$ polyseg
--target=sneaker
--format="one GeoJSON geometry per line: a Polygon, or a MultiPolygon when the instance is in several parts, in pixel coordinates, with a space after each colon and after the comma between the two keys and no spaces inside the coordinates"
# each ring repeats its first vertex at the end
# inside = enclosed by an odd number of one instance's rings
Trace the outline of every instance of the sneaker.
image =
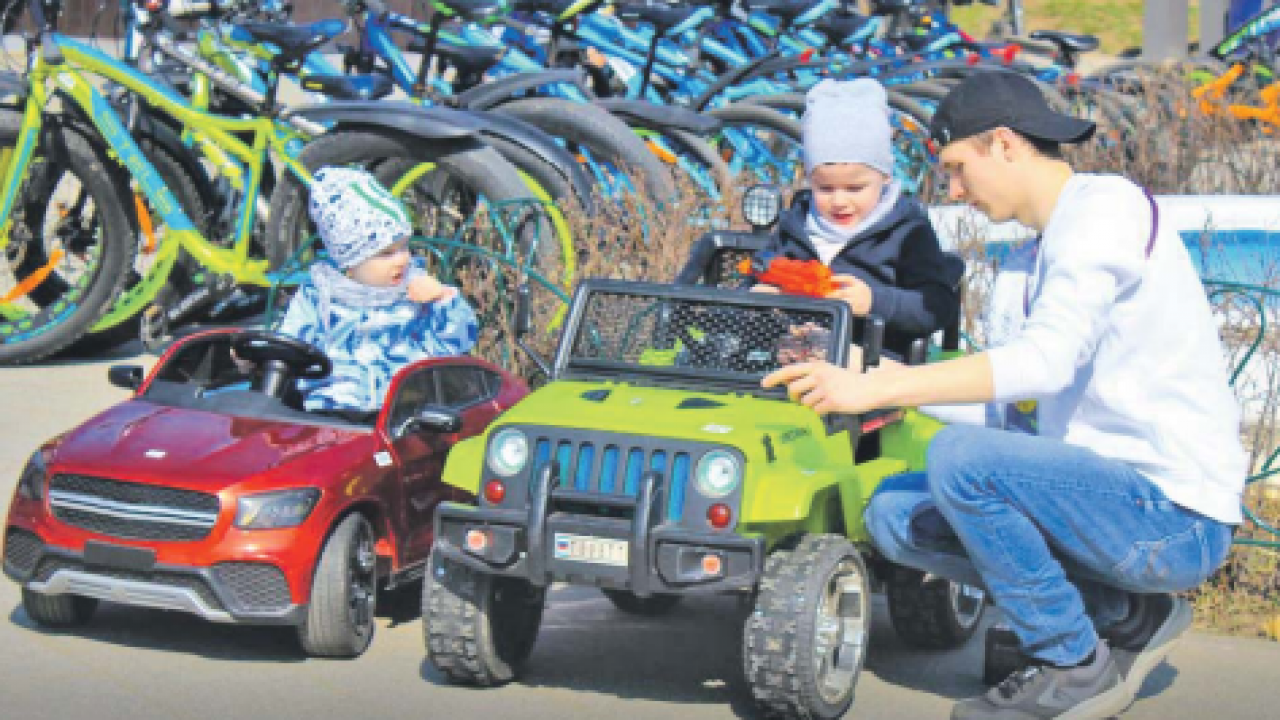
{"type": "Polygon", "coordinates": [[[1091,663],[1071,668],[1062,668],[1046,665],[1034,665],[1017,671],[981,696],[960,702],[953,709],[951,720],[1102,720],[1122,712],[1133,701],[1106,643],[1099,641],[1091,663]]]}
{"type": "Polygon", "coordinates": [[[1136,698],[1148,674],[1165,659],[1181,636],[1192,625],[1193,609],[1188,600],[1167,594],[1136,594],[1131,596],[1132,604],[1129,616],[1125,620],[1102,631],[1100,635],[1110,643],[1114,650],[1113,655],[1122,676],[1132,695],[1136,698]]]}

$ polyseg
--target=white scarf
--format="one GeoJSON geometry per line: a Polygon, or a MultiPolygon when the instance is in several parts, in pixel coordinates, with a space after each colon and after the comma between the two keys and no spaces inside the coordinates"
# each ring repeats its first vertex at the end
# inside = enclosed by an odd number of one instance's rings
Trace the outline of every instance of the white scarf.
{"type": "Polygon", "coordinates": [[[901,185],[897,180],[893,180],[884,187],[879,203],[862,221],[850,228],[839,226],[822,217],[816,210],[816,204],[811,201],[806,220],[806,233],[818,254],[823,264],[828,266],[850,241],[884,218],[895,206],[901,193],[901,185]]]}

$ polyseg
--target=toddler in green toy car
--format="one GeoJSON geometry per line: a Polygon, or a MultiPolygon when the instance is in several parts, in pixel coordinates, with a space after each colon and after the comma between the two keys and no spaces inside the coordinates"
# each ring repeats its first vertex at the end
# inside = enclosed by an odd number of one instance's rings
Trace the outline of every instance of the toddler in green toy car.
{"type": "MultiPolygon", "coordinates": [[[[819,261],[831,269],[834,289],[825,296],[846,302],[856,316],[878,315],[886,322],[885,348],[898,357],[905,357],[912,340],[927,336],[955,321],[959,310],[958,284],[964,265],[944,255],[924,208],[893,179],[894,164],[887,94],[876,80],[861,79],[852,81],[823,80],[808,91],[802,123],[802,144],[809,189],[798,193],[791,207],[783,213],[770,242],[756,257],[778,256],[800,261],[819,261]]],[[[751,289],[764,292],[779,292],[780,288],[758,281],[751,289]]]]}

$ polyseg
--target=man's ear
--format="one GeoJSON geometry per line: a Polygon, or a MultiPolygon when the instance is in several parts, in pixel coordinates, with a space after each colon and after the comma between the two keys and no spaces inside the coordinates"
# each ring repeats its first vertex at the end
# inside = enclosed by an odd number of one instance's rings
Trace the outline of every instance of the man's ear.
{"type": "Polygon", "coordinates": [[[1007,162],[1011,162],[1017,158],[1023,149],[1024,142],[1014,131],[1001,125],[993,130],[991,152],[1007,162]]]}

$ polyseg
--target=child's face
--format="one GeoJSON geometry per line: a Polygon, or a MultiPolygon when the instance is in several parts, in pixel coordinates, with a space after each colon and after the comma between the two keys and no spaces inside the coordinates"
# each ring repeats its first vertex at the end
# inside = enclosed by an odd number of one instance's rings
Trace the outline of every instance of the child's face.
{"type": "Polygon", "coordinates": [[[838,226],[853,227],[873,211],[879,202],[888,178],[879,171],[858,163],[832,163],[816,166],[810,174],[809,182],[815,207],[820,216],[838,226]]]}
{"type": "Polygon", "coordinates": [[[348,276],[357,282],[374,287],[388,287],[396,285],[403,281],[411,259],[406,240],[400,240],[347,270],[348,276]]]}

